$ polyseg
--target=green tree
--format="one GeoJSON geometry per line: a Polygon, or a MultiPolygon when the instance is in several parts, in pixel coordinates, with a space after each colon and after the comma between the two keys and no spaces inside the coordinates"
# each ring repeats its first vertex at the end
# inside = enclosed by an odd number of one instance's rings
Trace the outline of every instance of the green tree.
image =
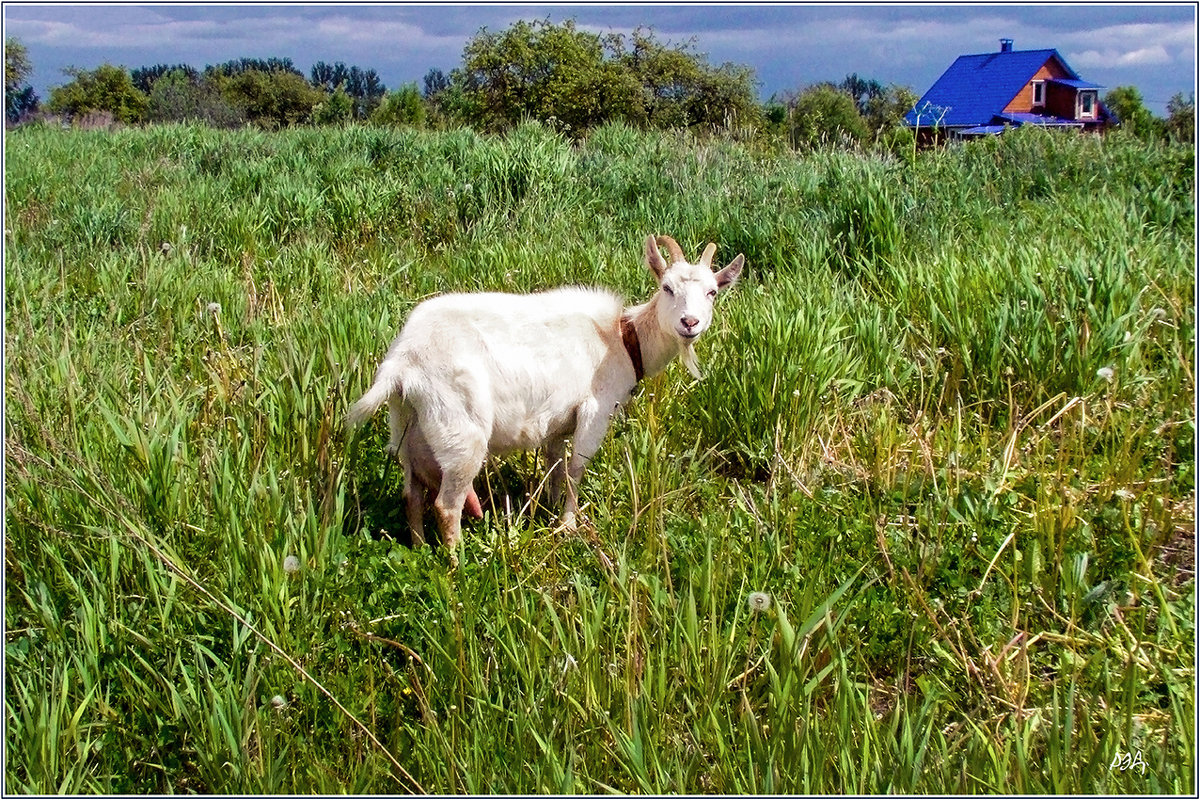
{"type": "Polygon", "coordinates": [[[806,88],[798,94],[788,99],[786,104],[788,109],[786,131],[788,143],[795,149],[815,148],[825,146],[856,147],[866,142],[870,135],[864,120],[859,114],[854,99],[831,83],[819,83],[806,88]]]}
{"type": "Polygon", "coordinates": [[[144,121],[148,113],[148,97],[133,85],[130,75],[124,68],[105,63],[91,71],[71,67],[63,71],[74,79],[66,85],[52,89],[47,107],[53,113],[77,117],[96,111],[108,111],[116,121],[132,124],[144,121]]]}
{"type": "Polygon", "coordinates": [[[32,71],[32,65],[29,59],[27,49],[17,39],[10,37],[5,41],[5,85],[6,119],[14,124],[25,114],[36,110],[39,100],[32,88],[25,82],[32,71]]]}
{"type": "Polygon", "coordinates": [[[1195,141],[1195,130],[1196,124],[1194,93],[1190,93],[1186,99],[1182,93],[1177,93],[1170,98],[1167,104],[1168,117],[1166,121],[1166,126],[1169,136],[1176,141],[1191,143],[1195,141]]]}
{"type": "Polygon", "coordinates": [[[219,75],[227,77],[235,76],[248,71],[271,73],[282,72],[303,78],[303,73],[295,67],[290,58],[271,57],[267,59],[244,58],[232,60],[215,65],[206,66],[204,71],[206,75],[219,75]]]}
{"type": "Polygon", "coordinates": [[[690,43],[669,47],[657,41],[649,28],[637,28],[628,42],[619,34],[596,34],[578,30],[572,20],[557,26],[548,21],[520,22],[497,34],[484,29],[465,46],[463,67],[452,74],[450,88],[436,87],[439,106],[456,109],[468,123],[490,130],[508,128],[528,117],[577,132],[616,119],[639,126],[672,127],[746,128],[760,126],[762,112],[757,101],[752,69],[731,63],[712,68],[703,56],[692,52],[690,43]],[[462,91],[458,97],[452,93],[456,86],[462,91]]]}
{"type": "Polygon", "coordinates": [[[246,121],[245,114],[224,99],[212,81],[200,77],[195,69],[178,68],[159,76],[153,81],[148,100],[148,119],[152,122],[180,122],[192,120],[199,121],[214,127],[237,127],[246,121]]]}
{"type": "Polygon", "coordinates": [[[325,99],[324,93],[312,86],[297,71],[280,69],[271,71],[249,68],[228,74],[217,71],[205,73],[218,89],[221,95],[232,107],[241,111],[250,122],[267,129],[276,129],[306,122],[312,118],[314,108],[325,99]]]}
{"type": "Polygon", "coordinates": [[[131,70],[130,76],[134,86],[147,95],[151,94],[154,85],[158,80],[166,75],[176,72],[183,72],[192,82],[199,82],[200,74],[198,70],[186,64],[169,65],[165,64],[157,64],[152,66],[141,67],[131,70]]]}
{"type": "Polygon", "coordinates": [[[713,68],[703,55],[693,52],[691,41],[671,47],[659,42],[650,28],[640,27],[632,32],[630,48],[621,48],[620,61],[640,87],[643,100],[641,112],[632,122],[644,122],[658,128],[702,126],[731,128],[737,126],[761,127],[763,120],[762,111],[756,99],[756,81],[751,68],[730,63],[713,68]]]}
{"type": "Polygon", "coordinates": [[[347,67],[345,63],[339,61],[331,65],[319,60],[311,67],[309,83],[331,95],[340,89],[351,99],[351,112],[354,119],[365,120],[379,104],[387,89],[374,69],[363,70],[356,66],[347,67]]]}
{"type": "Polygon", "coordinates": [[[437,68],[431,68],[424,77],[422,95],[425,100],[430,101],[435,101],[441,93],[449,89],[451,84],[450,80],[443,71],[437,68]]]}
{"type": "Polygon", "coordinates": [[[688,102],[702,78],[700,63],[687,52],[690,43],[671,48],[661,45],[648,28],[639,27],[632,33],[632,47],[622,54],[622,62],[642,88],[644,119],[650,126],[660,128],[685,127],[693,121],[689,118],[688,102]]]}
{"type": "Polygon", "coordinates": [[[386,94],[368,120],[373,124],[393,127],[412,126],[419,127],[424,124],[426,117],[426,109],[415,83],[410,83],[386,94]]]}
{"type": "Polygon", "coordinates": [[[5,84],[6,92],[13,90],[25,82],[32,71],[32,65],[29,59],[27,48],[16,38],[10,37],[5,40],[5,84]]]}
{"type": "Polygon", "coordinates": [[[892,84],[868,98],[863,115],[864,121],[872,137],[877,141],[891,137],[898,128],[903,128],[903,120],[908,111],[913,108],[919,98],[912,90],[907,87],[892,84]]]}
{"type": "Polygon", "coordinates": [[[688,113],[693,125],[732,131],[739,129],[747,131],[760,129],[762,122],[762,112],[756,98],[753,70],[745,66],[727,63],[715,68],[705,70],[688,103],[688,113]]]}
{"type": "Polygon", "coordinates": [[[860,115],[866,116],[872,101],[885,93],[884,87],[876,80],[863,78],[852,72],[838,85],[839,89],[847,93],[854,101],[860,115]]]}
{"type": "Polygon", "coordinates": [[[520,21],[499,34],[482,29],[464,48],[463,67],[454,74],[462,89],[462,111],[468,123],[486,130],[506,129],[529,117],[569,130],[580,131],[611,119],[627,118],[640,99],[638,87],[605,54],[619,44],[619,36],[594,34],[578,30],[571,20],[559,26],[544,20],[532,22],[520,21]]]}
{"type": "Polygon", "coordinates": [[[1137,88],[1132,86],[1123,86],[1115,88],[1106,94],[1103,100],[1105,107],[1116,115],[1120,128],[1142,139],[1160,138],[1164,132],[1162,121],[1156,118],[1145,106],[1141,95],[1137,88]]]}
{"type": "Polygon", "coordinates": [[[427,123],[436,128],[444,128],[458,123],[466,117],[461,111],[463,104],[463,89],[461,80],[456,81],[439,69],[431,68],[424,77],[421,92],[427,123]]]}

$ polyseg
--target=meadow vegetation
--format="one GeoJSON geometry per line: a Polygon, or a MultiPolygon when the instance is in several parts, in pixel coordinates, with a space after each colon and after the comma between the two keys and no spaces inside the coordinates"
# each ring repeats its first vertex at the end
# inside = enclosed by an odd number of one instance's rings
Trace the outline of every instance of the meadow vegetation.
{"type": "Polygon", "coordinates": [[[1194,334],[1194,157],[1189,147],[1025,129],[965,145],[897,155],[788,151],[608,123],[576,142],[535,123],[498,135],[359,127],[263,132],[174,125],[102,132],[24,125],[5,141],[5,791],[13,793],[172,792],[1195,793],[1194,334]],[[591,527],[571,535],[554,526],[534,454],[490,462],[477,482],[486,517],[465,523],[462,567],[451,571],[443,547],[408,548],[398,468],[385,457],[386,415],[351,437],[342,420],[414,304],[436,292],[486,290],[523,292],[572,283],[606,285],[637,303],[652,291],[640,244],[648,233],[669,233],[692,255],[713,240],[721,264],[744,252],[747,266],[698,346],[703,382],[676,365],[644,385],[587,470],[580,497],[591,527]]]}

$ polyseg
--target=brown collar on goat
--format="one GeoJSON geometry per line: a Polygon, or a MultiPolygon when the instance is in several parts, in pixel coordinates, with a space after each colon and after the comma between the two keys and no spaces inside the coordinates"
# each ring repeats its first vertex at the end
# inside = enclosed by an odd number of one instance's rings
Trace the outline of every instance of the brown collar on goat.
{"type": "Polygon", "coordinates": [[[633,365],[636,381],[640,382],[644,377],[644,368],[640,343],[636,328],[630,320],[623,316],[620,319],[620,329],[622,341],[633,365]]]}

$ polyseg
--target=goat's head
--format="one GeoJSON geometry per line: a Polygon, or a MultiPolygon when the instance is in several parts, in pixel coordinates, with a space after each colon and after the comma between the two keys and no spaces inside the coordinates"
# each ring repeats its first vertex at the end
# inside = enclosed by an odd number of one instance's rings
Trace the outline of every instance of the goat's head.
{"type": "Polygon", "coordinates": [[[714,273],[711,267],[711,261],[717,246],[709,242],[697,264],[688,263],[676,241],[667,236],[649,236],[645,243],[646,264],[658,279],[659,291],[651,302],[655,310],[659,330],[674,336],[678,343],[680,358],[687,369],[697,379],[701,378],[692,342],[711,325],[714,299],[719,291],[734,284],[739,277],[745,258],[741,253],[724,268],[714,273]],[[665,261],[659,249],[660,245],[665,246],[670,254],[671,262],[665,261]]]}
{"type": "Polygon", "coordinates": [[[735,283],[739,277],[745,258],[741,253],[726,267],[714,273],[710,263],[717,247],[712,242],[707,245],[698,263],[693,264],[687,261],[676,241],[667,236],[648,236],[645,243],[646,264],[659,280],[660,295],[657,299],[658,321],[662,330],[673,332],[682,344],[690,344],[710,326],[714,299],[719,291],[735,283]],[[659,245],[666,246],[671,258],[669,264],[662,256],[659,245]]]}

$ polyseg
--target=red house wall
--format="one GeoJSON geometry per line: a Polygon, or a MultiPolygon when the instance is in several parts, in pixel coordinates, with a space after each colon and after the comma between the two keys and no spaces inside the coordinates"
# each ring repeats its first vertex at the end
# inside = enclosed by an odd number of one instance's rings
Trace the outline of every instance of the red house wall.
{"type": "Polygon", "coordinates": [[[1066,119],[1076,119],[1076,90],[1062,85],[1050,84],[1047,86],[1046,103],[1046,110],[1051,114],[1066,119]]]}

